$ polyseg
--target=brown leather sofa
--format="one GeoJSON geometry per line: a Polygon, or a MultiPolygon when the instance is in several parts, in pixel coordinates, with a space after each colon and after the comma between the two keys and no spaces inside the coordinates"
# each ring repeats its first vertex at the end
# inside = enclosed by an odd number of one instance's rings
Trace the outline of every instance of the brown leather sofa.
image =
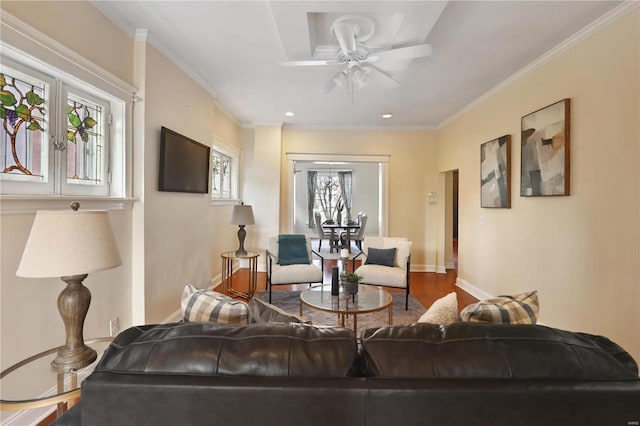
{"type": "Polygon", "coordinates": [[[456,323],[446,326],[419,324],[366,330],[359,345],[351,329],[316,327],[304,324],[257,324],[228,326],[208,323],[182,323],[128,328],[116,338],[92,374],[83,382],[81,401],[54,424],[59,425],[262,425],[294,426],[385,425],[633,425],[640,421],[640,382],[636,363],[621,347],[603,337],[529,325],[485,325],[473,323],[456,323]]]}

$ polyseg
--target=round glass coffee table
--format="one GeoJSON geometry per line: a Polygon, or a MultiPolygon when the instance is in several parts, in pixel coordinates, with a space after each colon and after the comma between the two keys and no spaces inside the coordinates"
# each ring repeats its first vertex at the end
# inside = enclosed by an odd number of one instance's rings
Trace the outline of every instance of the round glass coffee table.
{"type": "Polygon", "coordinates": [[[323,286],[313,287],[305,290],[300,293],[300,315],[302,315],[303,306],[305,305],[311,308],[327,312],[336,313],[338,316],[338,325],[344,327],[347,316],[353,315],[353,324],[354,330],[357,334],[357,319],[358,315],[384,310],[388,309],[389,326],[393,324],[393,298],[388,292],[378,287],[374,287],[366,285],[359,285],[358,293],[355,295],[355,299],[350,295],[346,295],[341,291],[339,295],[335,296],[331,296],[330,286],[323,286]]]}

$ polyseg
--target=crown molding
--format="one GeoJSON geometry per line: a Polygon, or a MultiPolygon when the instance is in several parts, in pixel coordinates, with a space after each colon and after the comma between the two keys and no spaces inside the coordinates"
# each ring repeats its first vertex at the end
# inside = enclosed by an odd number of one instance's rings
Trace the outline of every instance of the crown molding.
{"type": "Polygon", "coordinates": [[[242,124],[238,118],[233,114],[229,111],[225,105],[221,103],[219,99],[214,99],[214,103],[215,107],[219,110],[236,125],[242,128],[242,124]]]}
{"type": "Polygon", "coordinates": [[[146,42],[148,37],[148,29],[136,29],[135,32],[134,39],[135,41],[139,41],[146,42]]]}
{"type": "Polygon", "coordinates": [[[284,128],[294,130],[363,130],[409,131],[418,131],[433,130],[437,128],[432,125],[415,126],[389,125],[371,125],[367,126],[363,125],[332,125],[310,124],[289,124],[285,123],[284,128]]]}
{"type": "Polygon", "coordinates": [[[201,86],[215,99],[217,99],[219,95],[217,91],[203,78],[192,68],[188,66],[185,62],[157,39],[152,32],[148,32],[148,43],[158,50],[161,53],[171,62],[184,72],[188,76],[201,86]]]}
{"type": "Polygon", "coordinates": [[[250,127],[282,127],[284,123],[281,121],[253,121],[250,125],[250,127]]]}
{"type": "Polygon", "coordinates": [[[439,123],[435,128],[439,129],[450,123],[472,109],[476,106],[505,88],[513,84],[527,75],[535,71],[553,59],[564,53],[581,42],[625,16],[640,7],[640,2],[631,0],[627,0],[606,14],[597,19],[536,59],[476,99],[460,110],[439,123]]]}
{"type": "Polygon", "coordinates": [[[52,66],[72,76],[77,76],[75,70],[81,70],[94,78],[88,82],[92,85],[97,80],[118,91],[125,94],[129,97],[137,92],[137,88],[87,59],[6,11],[0,9],[0,25],[2,36],[2,46],[3,54],[9,53],[15,55],[27,55],[29,59],[50,67],[52,66]],[[50,56],[42,59],[33,55],[33,50],[42,49],[50,56]]]}

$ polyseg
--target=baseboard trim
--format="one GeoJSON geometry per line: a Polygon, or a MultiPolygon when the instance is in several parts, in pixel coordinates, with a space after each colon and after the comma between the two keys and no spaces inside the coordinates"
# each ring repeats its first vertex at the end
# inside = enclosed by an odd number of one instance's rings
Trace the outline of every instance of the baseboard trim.
{"type": "Polygon", "coordinates": [[[2,422],[2,426],[16,426],[33,425],[37,425],[49,416],[53,412],[55,411],[55,407],[40,407],[38,408],[25,410],[21,410],[12,415],[2,422]]]}
{"type": "Polygon", "coordinates": [[[492,298],[494,296],[475,286],[471,284],[462,278],[458,277],[456,280],[456,286],[460,288],[479,300],[483,300],[492,298]]]}
{"type": "Polygon", "coordinates": [[[410,268],[410,272],[436,272],[436,266],[434,265],[421,265],[411,264],[410,268]]]}
{"type": "Polygon", "coordinates": [[[438,265],[436,268],[435,272],[438,273],[445,274],[447,273],[447,269],[446,266],[438,265]]]}

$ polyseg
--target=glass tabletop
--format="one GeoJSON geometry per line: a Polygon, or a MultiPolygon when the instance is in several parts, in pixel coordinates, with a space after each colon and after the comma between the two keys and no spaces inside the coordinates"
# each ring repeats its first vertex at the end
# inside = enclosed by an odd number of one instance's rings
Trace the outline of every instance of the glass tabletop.
{"type": "Polygon", "coordinates": [[[44,403],[40,404],[36,403],[50,401],[49,405],[56,402],[51,400],[65,394],[69,394],[79,389],[81,383],[93,370],[104,352],[108,347],[113,337],[100,338],[85,340],[86,345],[98,351],[98,359],[88,366],[73,372],[59,373],[51,369],[51,361],[56,357],[59,347],[50,349],[25,359],[7,368],[0,373],[0,402],[3,410],[23,409],[22,403],[29,403],[32,407],[48,405],[44,403]]]}
{"type": "Polygon", "coordinates": [[[235,251],[232,251],[228,252],[223,252],[221,255],[222,258],[229,259],[229,258],[234,259],[249,259],[254,258],[259,256],[260,254],[259,252],[249,251],[248,250],[246,254],[238,254],[237,255],[235,251]]]}
{"type": "Polygon", "coordinates": [[[320,286],[304,290],[300,294],[301,303],[305,304],[316,309],[341,314],[357,314],[378,311],[386,308],[391,305],[393,300],[391,295],[386,291],[380,288],[364,285],[359,285],[358,293],[355,295],[355,299],[350,295],[346,295],[341,291],[338,296],[332,296],[330,286],[320,286]]]}

